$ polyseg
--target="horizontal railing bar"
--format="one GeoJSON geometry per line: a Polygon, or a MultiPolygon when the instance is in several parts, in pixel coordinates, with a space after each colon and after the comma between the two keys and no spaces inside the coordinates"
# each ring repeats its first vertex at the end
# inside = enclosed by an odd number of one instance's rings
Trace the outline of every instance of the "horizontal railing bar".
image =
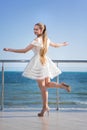
{"type": "Polygon", "coordinates": [[[61,62],[66,63],[66,62],[69,63],[73,63],[71,62],[75,63],[73,62],[77,63],[81,63],[79,62],[83,63],[87,63],[87,60],[53,60],[54,62],[63,63],[61,62]]]}
{"type": "MultiPolygon", "coordinates": [[[[87,63],[87,60],[53,60],[54,62],[63,63],[87,63]]],[[[1,64],[3,62],[29,62],[31,60],[0,60],[1,64]]]]}

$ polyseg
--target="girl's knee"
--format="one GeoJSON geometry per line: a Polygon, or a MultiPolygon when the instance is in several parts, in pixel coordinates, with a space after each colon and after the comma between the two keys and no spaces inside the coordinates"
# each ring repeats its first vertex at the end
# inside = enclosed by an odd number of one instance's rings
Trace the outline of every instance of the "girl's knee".
{"type": "Polygon", "coordinates": [[[50,83],[51,82],[46,82],[45,86],[46,84],[46,87],[49,87],[50,83]]]}

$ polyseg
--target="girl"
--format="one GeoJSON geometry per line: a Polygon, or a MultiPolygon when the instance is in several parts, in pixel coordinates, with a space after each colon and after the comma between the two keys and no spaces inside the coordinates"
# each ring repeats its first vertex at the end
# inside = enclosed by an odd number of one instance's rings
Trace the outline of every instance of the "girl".
{"type": "Polygon", "coordinates": [[[25,69],[23,73],[23,77],[24,76],[28,78],[34,79],[36,80],[41,91],[42,99],[43,103],[42,101],[43,106],[41,112],[37,114],[39,115],[37,116],[44,116],[45,111],[46,112],[49,112],[48,101],[48,93],[47,88],[54,88],[54,87],[58,88],[62,88],[66,90],[68,91],[66,92],[70,92],[71,90],[70,86],[64,83],[61,83],[59,84],[55,82],[51,82],[50,79],[51,77],[51,79],[60,74],[61,73],[60,69],[56,67],[56,66],[48,56],[47,58],[47,54],[46,56],[49,46],[51,46],[57,48],[59,47],[66,46],[69,44],[65,42],[64,43],[58,44],[51,42],[47,36],[46,31],[46,27],[45,25],[41,23],[37,23],[36,25],[35,23],[34,30],[34,34],[37,36],[26,48],[22,49],[17,49],[5,48],[2,50],[6,51],[20,53],[25,53],[31,50],[35,51],[34,52],[34,56],[33,57],[28,64],[25,69]]]}

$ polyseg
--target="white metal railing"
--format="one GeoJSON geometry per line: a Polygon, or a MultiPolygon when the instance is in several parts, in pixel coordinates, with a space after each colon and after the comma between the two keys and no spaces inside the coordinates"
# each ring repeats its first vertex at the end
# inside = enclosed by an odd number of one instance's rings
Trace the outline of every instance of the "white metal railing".
{"type": "MultiPolygon", "coordinates": [[[[1,96],[1,110],[5,109],[4,108],[4,63],[26,63],[30,61],[28,60],[0,60],[0,62],[2,65],[2,83],[1,96]]],[[[87,63],[87,60],[53,60],[53,63],[54,61],[57,65],[57,67],[59,63],[87,63]]],[[[57,98],[56,102],[57,106],[57,111],[59,108],[58,104],[59,100],[58,94],[58,90],[57,88],[56,95],[56,100],[57,98]]],[[[56,82],[59,82],[58,75],[56,78],[56,82]]]]}

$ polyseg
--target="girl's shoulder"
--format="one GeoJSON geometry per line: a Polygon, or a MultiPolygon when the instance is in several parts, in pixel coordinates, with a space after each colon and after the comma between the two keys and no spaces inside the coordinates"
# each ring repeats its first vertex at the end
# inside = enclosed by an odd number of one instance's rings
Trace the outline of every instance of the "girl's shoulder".
{"type": "Polygon", "coordinates": [[[38,37],[34,39],[35,42],[39,42],[43,40],[42,39],[41,37],[38,37]]]}
{"type": "Polygon", "coordinates": [[[34,41],[38,42],[38,38],[36,38],[32,41],[34,41]]]}
{"type": "Polygon", "coordinates": [[[31,45],[32,44],[35,46],[41,46],[41,39],[40,38],[36,38],[32,41],[31,45]]]}
{"type": "MultiPolygon", "coordinates": [[[[42,41],[42,37],[38,37],[33,40],[37,42],[42,41]]],[[[47,38],[47,42],[50,42],[50,40],[51,39],[47,38]]]]}
{"type": "MultiPolygon", "coordinates": [[[[36,46],[42,46],[42,37],[37,37],[39,38],[35,38],[32,42],[31,44],[35,45],[36,46]]],[[[47,44],[49,45],[51,41],[49,40],[51,39],[47,38],[47,44]]]]}

